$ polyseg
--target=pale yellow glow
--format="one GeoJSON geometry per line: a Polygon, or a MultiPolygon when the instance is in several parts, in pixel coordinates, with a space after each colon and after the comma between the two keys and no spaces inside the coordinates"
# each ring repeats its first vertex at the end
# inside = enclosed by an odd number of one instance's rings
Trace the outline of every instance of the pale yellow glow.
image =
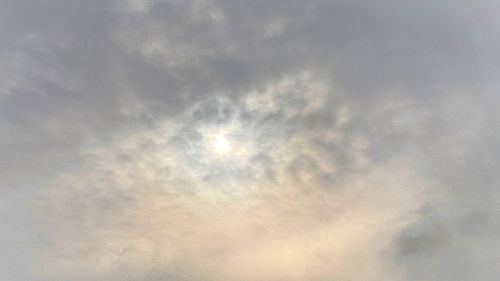
{"type": "Polygon", "coordinates": [[[226,153],[229,149],[229,143],[225,136],[221,135],[216,135],[214,140],[213,147],[213,148],[216,153],[221,154],[226,153]]]}

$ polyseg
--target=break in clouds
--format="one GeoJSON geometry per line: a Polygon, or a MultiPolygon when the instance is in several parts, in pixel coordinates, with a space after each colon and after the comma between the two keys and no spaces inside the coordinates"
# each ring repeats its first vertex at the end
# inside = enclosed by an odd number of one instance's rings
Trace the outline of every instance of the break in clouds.
{"type": "Polygon", "coordinates": [[[500,187],[499,80],[500,70],[500,5],[494,1],[320,1],[209,1],[132,0],[128,1],[20,1],[0,0],[0,280],[15,281],[167,281],[280,281],[395,280],[414,281],[493,281],[499,279],[500,187]]]}

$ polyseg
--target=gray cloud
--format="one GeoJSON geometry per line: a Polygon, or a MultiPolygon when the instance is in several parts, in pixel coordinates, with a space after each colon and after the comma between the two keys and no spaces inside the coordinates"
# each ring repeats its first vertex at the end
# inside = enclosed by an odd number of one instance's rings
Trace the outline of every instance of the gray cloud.
{"type": "Polygon", "coordinates": [[[0,279],[19,280],[498,280],[498,184],[499,152],[498,75],[500,71],[498,5],[495,1],[380,1],[372,4],[361,1],[113,1],[0,1],[0,253],[0,279]],[[218,153],[216,146],[219,137],[228,142],[227,153],[218,153]]]}

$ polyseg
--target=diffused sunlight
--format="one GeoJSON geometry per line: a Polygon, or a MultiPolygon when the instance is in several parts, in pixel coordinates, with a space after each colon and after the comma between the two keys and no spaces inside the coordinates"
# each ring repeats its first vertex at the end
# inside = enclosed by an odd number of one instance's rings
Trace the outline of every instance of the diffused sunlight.
{"type": "Polygon", "coordinates": [[[219,154],[223,154],[228,152],[230,147],[227,138],[223,135],[219,134],[214,137],[213,146],[214,151],[219,154]]]}

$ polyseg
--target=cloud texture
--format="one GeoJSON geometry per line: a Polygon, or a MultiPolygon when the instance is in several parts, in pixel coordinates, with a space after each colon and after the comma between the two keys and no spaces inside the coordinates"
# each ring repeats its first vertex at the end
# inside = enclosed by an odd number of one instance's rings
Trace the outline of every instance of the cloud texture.
{"type": "Polygon", "coordinates": [[[500,167],[499,102],[499,5],[494,1],[312,1],[145,1],[0,1],[0,253],[0,280],[114,281],[153,280],[279,281],[284,280],[497,280],[500,244],[498,172],[500,167]],[[222,138],[225,149],[216,147],[222,138]]]}

